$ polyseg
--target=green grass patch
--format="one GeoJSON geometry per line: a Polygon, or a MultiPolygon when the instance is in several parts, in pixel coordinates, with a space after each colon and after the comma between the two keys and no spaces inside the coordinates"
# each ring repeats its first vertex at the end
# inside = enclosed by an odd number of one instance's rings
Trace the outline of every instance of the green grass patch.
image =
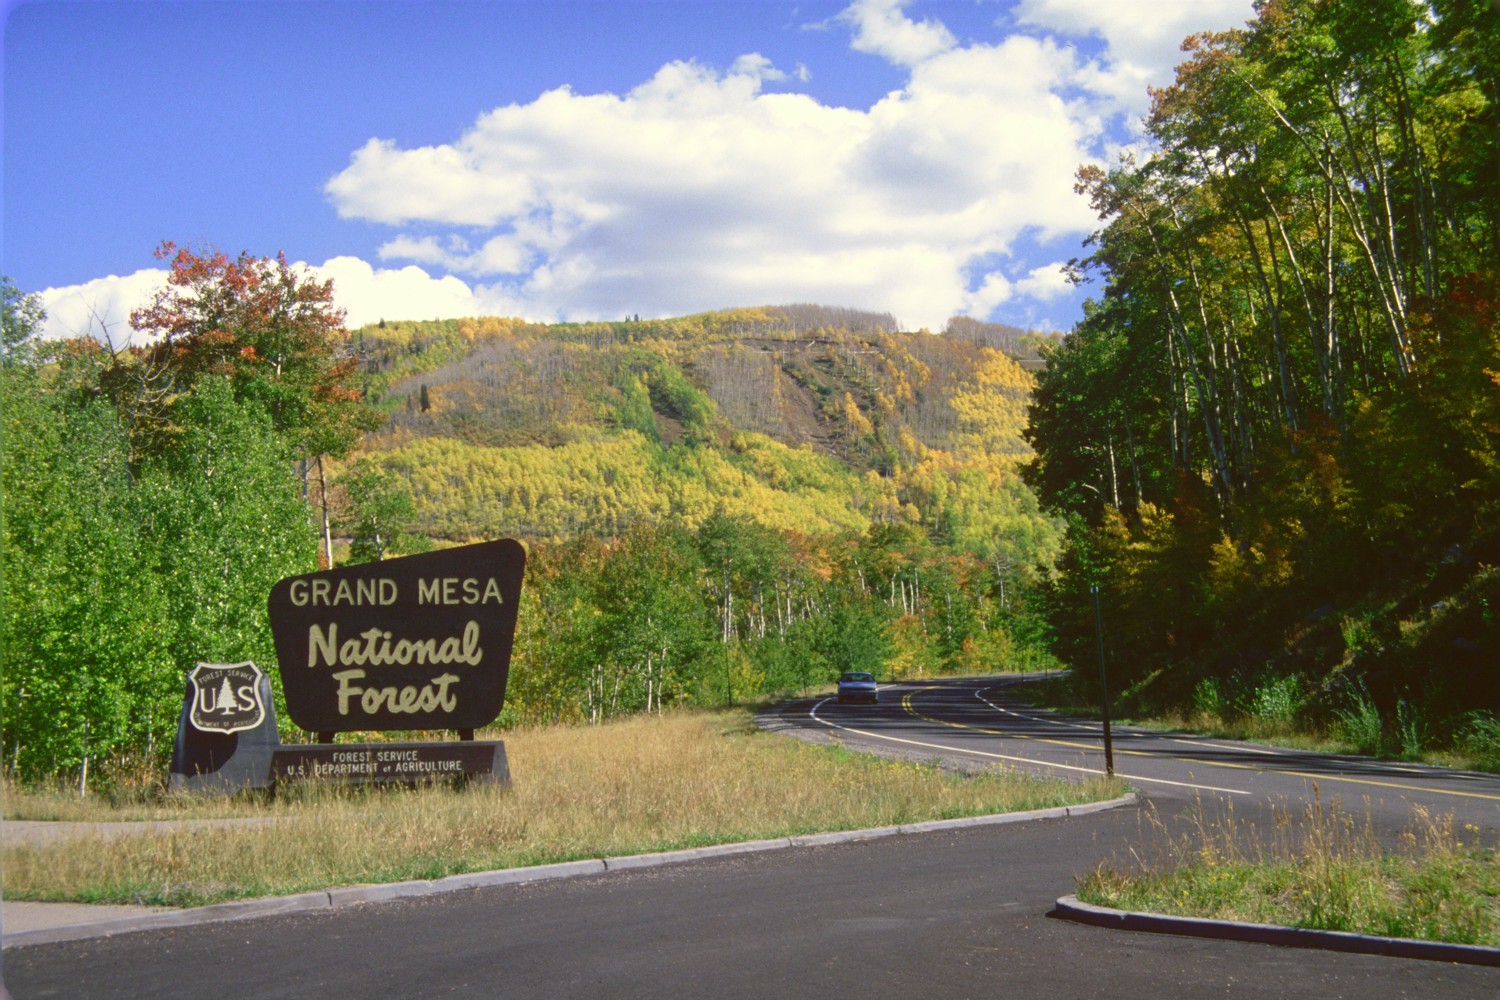
{"type": "Polygon", "coordinates": [[[1318,800],[1299,818],[1280,810],[1271,830],[1260,830],[1229,818],[1213,823],[1201,820],[1186,833],[1170,837],[1158,819],[1148,859],[1135,852],[1130,866],[1103,864],[1078,880],[1077,895],[1084,902],[1124,910],[1442,942],[1500,947],[1500,851],[1476,842],[1478,828],[1455,829],[1453,818],[1416,811],[1412,825],[1394,848],[1383,848],[1367,821],[1362,824],[1336,804],[1327,808],[1318,800]]]}
{"type": "MultiPolygon", "coordinates": [[[[969,777],[759,732],[747,711],[739,710],[636,717],[600,726],[555,727],[504,733],[514,787],[346,788],[298,785],[271,801],[162,800],[148,807],[180,818],[221,818],[230,814],[275,816],[271,826],[203,828],[66,842],[49,847],[11,846],[3,854],[6,898],[186,906],[350,884],[389,882],[595,857],[624,855],[774,837],[1058,806],[1113,798],[1124,786],[1108,779],[1069,784],[998,770],[969,777]]],[[[122,809],[100,802],[66,818],[99,820],[138,816],[144,805],[122,809]]],[[[11,790],[6,803],[11,815],[27,813],[26,794],[11,790]]],[[[55,809],[56,795],[37,807],[55,809]]]]}

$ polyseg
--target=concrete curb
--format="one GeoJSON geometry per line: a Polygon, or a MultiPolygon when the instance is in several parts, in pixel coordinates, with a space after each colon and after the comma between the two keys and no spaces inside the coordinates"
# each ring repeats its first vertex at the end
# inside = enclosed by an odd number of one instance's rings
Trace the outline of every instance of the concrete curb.
{"type": "Polygon", "coordinates": [[[338,910],[352,906],[470,889],[603,874],[614,871],[637,870],[706,859],[774,850],[833,845],[893,836],[1049,819],[1064,819],[1137,803],[1137,795],[1132,792],[1116,800],[1075,806],[934,821],[870,829],[795,836],[629,856],[577,861],[457,875],[439,879],[338,887],[288,896],[272,897],[63,926],[5,933],[2,946],[6,949],[145,931],[292,913],[338,910]]]}
{"type": "Polygon", "coordinates": [[[1344,952],[1496,967],[1500,967],[1500,948],[1371,936],[1352,933],[1117,910],[1085,903],[1070,895],[1057,899],[1057,909],[1050,915],[1102,928],[1139,931],[1344,952]]]}
{"type": "Polygon", "coordinates": [[[184,910],[152,912],[140,915],[96,922],[30,930],[4,934],[4,948],[82,939],[136,931],[152,930],[324,909],[329,907],[328,892],[311,892],[293,895],[226,903],[184,910]]]}

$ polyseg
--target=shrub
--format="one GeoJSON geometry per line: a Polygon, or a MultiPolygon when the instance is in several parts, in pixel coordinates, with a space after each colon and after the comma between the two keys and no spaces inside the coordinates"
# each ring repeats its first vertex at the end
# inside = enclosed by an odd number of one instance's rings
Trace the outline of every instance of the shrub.
{"type": "Polygon", "coordinates": [[[1352,747],[1357,753],[1369,755],[1380,755],[1385,745],[1383,722],[1378,709],[1363,682],[1351,686],[1349,706],[1334,711],[1334,729],[1337,736],[1352,747]]]}
{"type": "Polygon", "coordinates": [[[1193,707],[1198,714],[1221,719],[1229,712],[1231,699],[1225,693],[1223,683],[1214,678],[1205,677],[1200,679],[1193,692],[1193,707]]]}
{"type": "Polygon", "coordinates": [[[1458,744],[1462,750],[1473,756],[1481,767],[1487,770],[1500,771],[1500,718],[1490,711],[1477,711],[1470,714],[1459,732],[1458,744]]]}
{"type": "Polygon", "coordinates": [[[1428,739],[1429,729],[1425,712],[1419,707],[1402,698],[1397,707],[1397,737],[1399,741],[1401,754],[1406,757],[1413,758],[1419,757],[1428,739]]]}
{"type": "Polygon", "coordinates": [[[1369,615],[1358,617],[1343,616],[1340,621],[1340,631],[1344,646],[1351,658],[1357,658],[1362,655],[1379,652],[1382,648],[1382,642],[1375,623],[1369,615]]]}
{"type": "Polygon", "coordinates": [[[1299,716],[1306,701],[1302,683],[1296,675],[1265,680],[1255,688],[1251,700],[1251,715],[1259,721],[1277,723],[1291,723],[1299,716]]]}

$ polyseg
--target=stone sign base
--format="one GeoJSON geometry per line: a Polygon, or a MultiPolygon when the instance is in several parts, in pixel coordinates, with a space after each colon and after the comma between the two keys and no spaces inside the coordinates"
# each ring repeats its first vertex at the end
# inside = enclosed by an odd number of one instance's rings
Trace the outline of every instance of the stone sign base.
{"type": "Polygon", "coordinates": [[[442,743],[304,744],[284,745],[280,742],[268,680],[260,677],[265,715],[255,727],[235,732],[205,731],[192,720],[193,699],[199,695],[190,681],[185,697],[169,775],[169,788],[190,793],[231,793],[244,789],[273,789],[279,784],[298,781],[331,781],[343,783],[414,783],[452,779],[510,784],[509,766],[502,741],[465,741],[442,743]]]}

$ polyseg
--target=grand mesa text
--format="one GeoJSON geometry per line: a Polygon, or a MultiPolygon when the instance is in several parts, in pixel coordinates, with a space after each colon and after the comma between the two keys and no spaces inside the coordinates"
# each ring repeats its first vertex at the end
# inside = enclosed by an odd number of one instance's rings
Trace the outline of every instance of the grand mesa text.
{"type": "MultiPolygon", "coordinates": [[[[397,582],[389,578],[332,581],[324,578],[292,580],[287,594],[294,606],[389,606],[399,601],[400,591],[397,582]]],[[[424,605],[469,605],[504,602],[498,582],[493,576],[483,580],[471,577],[436,577],[417,580],[417,603],[424,605]]]]}

